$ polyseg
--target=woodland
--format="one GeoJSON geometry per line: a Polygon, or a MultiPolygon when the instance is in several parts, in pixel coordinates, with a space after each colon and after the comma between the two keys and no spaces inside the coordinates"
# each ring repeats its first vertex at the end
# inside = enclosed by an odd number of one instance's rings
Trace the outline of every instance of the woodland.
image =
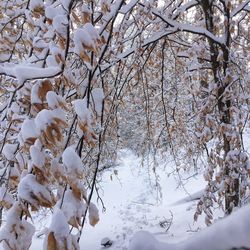
{"type": "Polygon", "coordinates": [[[171,158],[174,165],[172,173],[180,178],[187,173],[199,173],[205,181],[200,194],[195,200],[195,208],[193,212],[193,221],[197,221],[202,216],[206,229],[194,234],[193,239],[174,244],[160,242],[149,233],[143,231],[135,234],[130,241],[128,250],[225,250],[250,248],[249,190],[250,180],[249,146],[250,76],[250,0],[26,0],[0,0],[0,227],[0,242],[4,250],[26,250],[31,248],[36,229],[33,217],[39,215],[42,219],[45,210],[51,216],[44,230],[44,240],[38,248],[48,250],[68,250],[85,249],[80,244],[86,225],[97,226],[101,221],[99,207],[106,203],[99,189],[104,174],[111,170],[117,177],[120,173],[115,168],[120,150],[128,149],[142,159],[142,164],[147,164],[147,158],[154,162],[145,170],[156,176],[159,163],[171,158]],[[221,211],[224,219],[217,219],[215,209],[221,211]]]}

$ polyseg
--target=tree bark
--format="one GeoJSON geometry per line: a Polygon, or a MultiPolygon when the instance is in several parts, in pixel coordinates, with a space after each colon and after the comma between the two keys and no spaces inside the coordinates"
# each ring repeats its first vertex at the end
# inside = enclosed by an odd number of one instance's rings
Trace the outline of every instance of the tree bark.
{"type": "MultiPolygon", "coordinates": [[[[223,77],[226,77],[228,66],[230,46],[230,39],[229,24],[230,12],[224,2],[224,14],[227,19],[227,23],[225,20],[225,46],[220,47],[213,40],[208,38],[209,45],[210,49],[210,55],[211,63],[213,74],[214,81],[217,86],[217,99],[218,103],[217,105],[219,113],[220,121],[221,125],[231,125],[230,108],[232,105],[230,100],[224,100],[223,96],[227,87],[228,87],[228,83],[220,79],[219,75],[222,73],[223,77]],[[219,50],[222,49],[223,59],[223,64],[218,61],[219,50]]],[[[234,178],[229,182],[230,184],[226,187],[225,194],[225,208],[226,214],[230,214],[234,206],[238,206],[239,202],[239,178],[234,178]]],[[[216,35],[214,29],[214,24],[213,1],[206,0],[202,0],[201,3],[205,18],[207,30],[216,35]]],[[[224,171],[224,179],[231,178],[231,171],[228,166],[226,162],[226,158],[228,154],[231,149],[230,141],[227,137],[224,131],[223,138],[224,162],[225,166],[224,171]]]]}

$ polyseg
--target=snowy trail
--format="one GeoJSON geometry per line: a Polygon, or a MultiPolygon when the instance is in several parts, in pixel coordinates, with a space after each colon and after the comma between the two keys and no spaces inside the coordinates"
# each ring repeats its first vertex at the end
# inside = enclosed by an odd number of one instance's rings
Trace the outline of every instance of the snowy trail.
{"type": "MultiPolygon", "coordinates": [[[[85,250],[97,250],[104,249],[101,245],[101,240],[106,237],[110,238],[114,243],[109,249],[113,249],[127,250],[132,237],[137,232],[141,230],[150,232],[157,240],[171,244],[179,243],[195,234],[196,239],[198,234],[196,232],[205,227],[202,216],[197,223],[193,223],[193,217],[196,206],[196,201],[185,202],[188,196],[186,192],[196,195],[205,185],[202,175],[198,175],[189,179],[189,182],[185,183],[185,190],[181,187],[177,188],[178,184],[178,177],[172,175],[168,176],[168,172],[172,172],[171,163],[167,164],[164,170],[162,165],[157,168],[162,194],[161,200],[157,202],[156,188],[153,186],[155,177],[149,178],[147,166],[142,167],[140,159],[130,151],[124,150],[120,152],[120,160],[119,165],[115,169],[118,174],[114,174],[114,169],[108,171],[102,176],[102,180],[100,184],[102,189],[100,193],[105,204],[106,212],[102,212],[102,207],[100,203],[98,204],[100,216],[100,222],[93,228],[87,222],[80,243],[81,249],[85,250]],[[171,218],[171,213],[173,217],[172,226],[167,230],[160,226],[160,222],[171,218]]],[[[38,250],[43,249],[43,237],[40,238],[34,237],[30,250],[38,250]]],[[[39,218],[35,218],[35,224],[38,229],[40,225],[39,218]]],[[[49,226],[50,220],[48,216],[47,221],[49,226]]],[[[203,237],[204,233],[197,237],[203,237]]]]}
{"type": "MultiPolygon", "coordinates": [[[[118,175],[115,175],[113,170],[104,174],[102,178],[101,186],[103,190],[101,193],[106,209],[105,213],[102,212],[102,207],[99,201],[100,222],[94,228],[87,224],[84,229],[80,244],[82,249],[93,250],[98,250],[103,249],[100,243],[104,237],[108,237],[113,241],[113,245],[108,249],[115,249],[126,250],[133,235],[140,230],[144,230],[152,232],[159,240],[169,242],[177,242],[184,239],[197,229],[199,224],[193,226],[193,217],[195,206],[195,202],[191,202],[173,206],[175,202],[187,196],[182,188],[177,188],[177,180],[172,176],[168,177],[167,173],[171,171],[169,164],[164,171],[159,167],[157,171],[162,189],[162,199],[157,202],[157,192],[153,185],[155,177],[151,176],[151,182],[148,173],[147,166],[142,167],[139,158],[130,151],[124,150],[120,152],[120,162],[117,168],[118,175]],[[160,226],[160,222],[171,218],[171,212],[173,215],[173,223],[168,231],[160,226]]],[[[205,183],[200,175],[197,179],[194,178],[184,186],[191,194],[201,189],[205,183]]],[[[37,250],[42,249],[42,239],[34,238],[31,250],[37,250]]]]}
{"type": "MultiPolygon", "coordinates": [[[[102,207],[99,201],[98,205],[100,216],[100,222],[93,228],[87,222],[81,238],[81,249],[86,250],[98,250],[103,249],[100,244],[103,237],[108,237],[113,241],[113,245],[109,249],[113,249],[127,250],[130,241],[133,235],[138,231],[143,230],[148,231],[154,235],[157,240],[171,244],[180,242],[190,237],[202,228],[205,228],[203,215],[200,217],[197,223],[193,223],[193,217],[196,206],[196,201],[185,202],[188,196],[186,191],[191,194],[195,194],[204,188],[205,184],[202,175],[195,176],[185,183],[185,190],[181,187],[177,188],[178,184],[178,176],[168,175],[173,170],[172,163],[166,164],[165,169],[162,165],[157,168],[157,172],[162,190],[162,198],[160,202],[157,202],[156,195],[156,189],[152,186],[154,178],[152,175],[150,184],[147,166],[142,167],[140,159],[129,150],[121,150],[119,158],[119,165],[114,169],[119,173],[116,176],[113,169],[104,173],[102,177],[101,186],[102,190],[100,193],[106,206],[106,212],[102,213],[102,207]],[[160,226],[160,222],[171,217],[171,212],[173,215],[173,223],[167,232],[160,226]]],[[[43,238],[39,238],[34,237],[31,250],[38,250],[43,249],[43,238]]],[[[36,218],[35,223],[38,228],[41,223],[36,218]]],[[[216,210],[216,215],[222,215],[222,211],[216,210]]],[[[250,144],[247,143],[246,147],[249,151],[250,144]]],[[[48,225],[50,220],[47,217],[48,225]]],[[[93,200],[96,201],[96,196],[93,200]]]]}
{"type": "MultiPolygon", "coordinates": [[[[196,202],[189,202],[176,205],[174,204],[188,196],[182,187],[177,188],[178,179],[172,175],[168,176],[168,172],[172,172],[171,163],[167,164],[164,170],[163,166],[158,166],[157,171],[162,194],[162,199],[157,199],[160,193],[156,191],[155,184],[155,176],[149,175],[148,166],[141,166],[141,160],[129,150],[121,150],[119,158],[119,165],[115,169],[118,174],[116,175],[113,169],[104,173],[102,177],[100,193],[104,202],[106,208],[106,212],[102,212],[102,207],[100,201],[98,205],[100,217],[100,222],[93,228],[87,222],[80,242],[81,249],[86,250],[97,250],[104,249],[101,245],[101,240],[106,237],[110,238],[114,243],[109,249],[115,249],[126,250],[132,237],[137,231],[144,230],[151,232],[158,240],[170,243],[174,243],[183,240],[200,228],[200,224],[204,227],[202,219],[193,226],[193,216],[196,202]],[[166,229],[160,226],[160,222],[171,219],[173,215],[173,223],[166,233],[166,229]]],[[[192,178],[185,186],[186,191],[192,194],[200,190],[204,187],[203,177],[198,175],[196,178],[192,178]]],[[[30,250],[43,250],[43,237],[38,238],[34,237],[30,250]]],[[[36,228],[38,229],[43,225],[49,226],[50,220],[48,215],[46,221],[40,222],[38,218],[34,218],[36,228]]]]}

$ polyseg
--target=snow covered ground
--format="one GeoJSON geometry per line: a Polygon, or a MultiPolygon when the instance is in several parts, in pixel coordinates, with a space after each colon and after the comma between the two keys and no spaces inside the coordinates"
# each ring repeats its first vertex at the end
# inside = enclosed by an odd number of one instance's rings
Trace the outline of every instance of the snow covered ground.
{"type": "MultiPolygon", "coordinates": [[[[202,228],[206,228],[203,215],[199,217],[198,222],[194,223],[193,217],[197,201],[187,201],[191,195],[199,193],[205,186],[205,182],[201,173],[195,174],[193,170],[188,173],[181,172],[183,185],[180,185],[179,175],[177,173],[173,174],[174,164],[170,159],[166,159],[163,164],[157,167],[154,175],[152,171],[152,166],[142,165],[141,160],[134,153],[129,150],[122,150],[119,154],[119,165],[113,169],[107,170],[103,175],[99,185],[100,193],[107,211],[103,212],[101,202],[98,202],[100,221],[94,228],[86,223],[80,243],[82,250],[96,250],[105,249],[100,245],[103,238],[108,237],[113,243],[109,250],[116,249],[127,250],[132,239],[136,232],[143,230],[151,233],[153,235],[141,233],[137,234],[137,239],[144,236],[146,244],[155,243],[159,249],[166,249],[166,244],[161,248],[152,236],[161,242],[165,242],[170,244],[167,249],[183,249],[171,244],[177,243],[181,245],[183,240],[188,239],[187,243],[192,245],[192,234],[197,239],[202,237],[206,240],[210,238],[203,233],[198,233],[202,228]],[[160,185],[156,185],[157,181],[160,185]]],[[[40,220],[41,216],[33,219],[39,234],[39,228],[50,225],[50,219],[48,214],[46,220],[40,220]]],[[[34,237],[31,250],[38,250],[43,249],[43,235],[40,238],[34,237]]],[[[215,217],[223,216],[223,212],[216,208],[215,217]]],[[[250,143],[246,141],[246,148],[249,153],[250,143]]],[[[248,132],[246,139],[250,137],[248,132]]],[[[94,203],[96,203],[96,197],[94,197],[94,203]]]]}
{"type": "MultiPolygon", "coordinates": [[[[148,166],[141,166],[141,160],[129,150],[121,150],[119,158],[119,165],[115,168],[105,173],[100,184],[102,189],[101,193],[106,208],[106,212],[102,212],[102,207],[100,202],[98,203],[100,214],[100,222],[93,228],[87,223],[81,239],[81,249],[92,250],[102,250],[101,241],[104,237],[108,237],[113,241],[113,245],[108,249],[117,249],[126,250],[132,237],[137,231],[144,230],[151,232],[158,240],[170,243],[181,241],[200,230],[201,226],[205,227],[202,216],[197,224],[193,222],[193,217],[196,206],[196,201],[184,203],[177,205],[176,202],[191,194],[204,188],[204,183],[202,175],[197,175],[185,181],[185,189],[179,185],[179,179],[178,175],[167,175],[174,170],[171,162],[158,167],[156,171],[161,188],[161,193],[156,187],[156,177],[149,168],[148,166]],[[169,221],[172,224],[168,230],[169,221]],[[113,172],[117,171],[117,175],[113,172]]],[[[31,249],[38,250],[43,248],[43,237],[39,238],[35,237],[31,249]]],[[[38,227],[44,223],[37,220],[36,225],[38,227]]],[[[186,173],[186,177],[190,176],[186,173]]]]}

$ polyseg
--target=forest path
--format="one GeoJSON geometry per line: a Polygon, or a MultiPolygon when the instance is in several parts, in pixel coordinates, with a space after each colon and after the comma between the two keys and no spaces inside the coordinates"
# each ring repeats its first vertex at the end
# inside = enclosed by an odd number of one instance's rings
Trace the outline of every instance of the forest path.
{"type": "MultiPolygon", "coordinates": [[[[178,184],[179,180],[179,175],[167,175],[173,171],[173,165],[171,162],[157,167],[156,174],[152,174],[152,166],[141,165],[141,159],[139,158],[129,150],[121,150],[119,154],[119,165],[113,169],[107,170],[103,175],[99,186],[100,190],[100,194],[104,202],[106,208],[106,212],[102,212],[102,206],[100,201],[98,205],[100,217],[100,221],[94,228],[86,223],[80,243],[81,249],[86,250],[97,250],[104,249],[101,245],[101,240],[106,237],[110,238],[114,243],[109,249],[113,249],[126,250],[133,234],[140,230],[145,230],[154,234],[159,240],[169,242],[177,242],[186,238],[200,228],[200,225],[205,226],[201,218],[198,223],[193,224],[193,216],[196,205],[196,200],[178,205],[174,205],[175,203],[191,194],[196,192],[205,187],[202,175],[197,175],[191,178],[187,178],[193,173],[184,174],[183,181],[185,188],[178,184]],[[160,189],[156,187],[160,183],[160,189]],[[167,229],[170,222],[172,225],[167,229]],[[185,176],[188,180],[185,181],[185,176]]],[[[42,249],[43,239],[34,237],[31,250],[38,250],[42,249]]],[[[96,197],[92,200],[96,203],[96,197]]]]}

